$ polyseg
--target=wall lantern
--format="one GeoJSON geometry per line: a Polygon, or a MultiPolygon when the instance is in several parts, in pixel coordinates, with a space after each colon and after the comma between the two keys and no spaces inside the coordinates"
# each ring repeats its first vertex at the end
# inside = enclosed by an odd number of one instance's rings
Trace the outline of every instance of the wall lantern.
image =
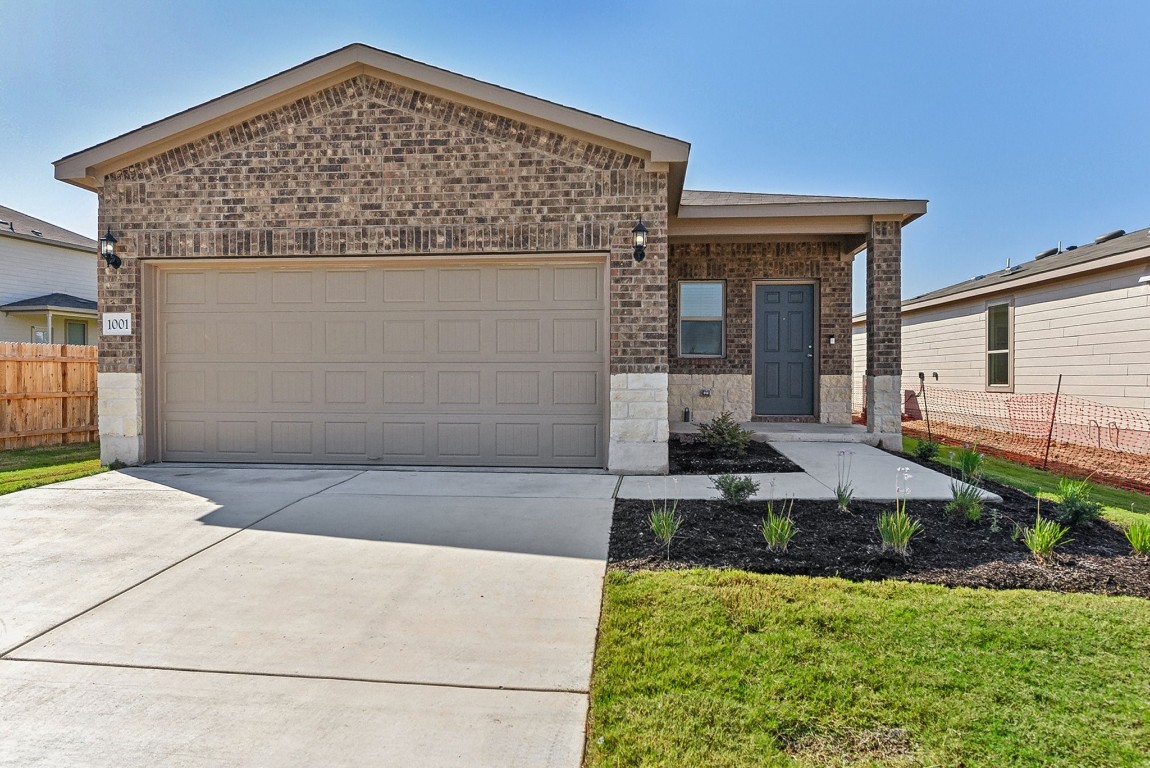
{"type": "Polygon", "coordinates": [[[99,255],[104,258],[109,266],[117,269],[121,266],[122,262],[121,258],[115,253],[115,245],[117,240],[113,235],[109,225],[104,237],[99,240],[99,255]]]}
{"type": "Polygon", "coordinates": [[[632,230],[634,250],[633,257],[636,263],[642,262],[645,258],[645,250],[648,238],[648,231],[641,219],[632,230]]]}

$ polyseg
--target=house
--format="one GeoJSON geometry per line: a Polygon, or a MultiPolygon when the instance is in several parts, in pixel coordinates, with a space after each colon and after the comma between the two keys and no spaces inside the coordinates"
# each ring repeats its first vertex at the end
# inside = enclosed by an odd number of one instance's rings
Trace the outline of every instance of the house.
{"type": "Polygon", "coordinates": [[[850,298],[853,258],[865,248],[875,341],[868,348],[874,397],[871,430],[887,440],[899,436],[899,311],[901,228],[926,211],[926,201],[684,191],[689,145],[678,140],[356,44],[59,160],[55,177],[99,194],[101,232],[112,231],[121,266],[100,268],[101,310],[131,319],[100,342],[100,417],[104,461],[196,460],[609,468],[617,472],[665,472],[670,421],[683,408],[736,411],[740,416],[848,423],[850,416],[850,298]]]}
{"type": "MultiPolygon", "coordinates": [[[[1049,249],[1031,260],[905,300],[902,305],[903,331],[902,351],[904,380],[918,387],[918,373],[922,371],[929,386],[989,393],[1054,393],[1062,374],[1061,393],[1104,404],[1150,413],[1150,228],[1129,233],[1117,231],[1100,236],[1091,244],[1049,249]]],[[[854,318],[854,345],[866,344],[864,316],[854,318]]],[[[856,350],[855,375],[861,375],[863,363],[856,350]]]]}
{"type": "Polygon", "coordinates": [[[97,339],[96,316],[96,241],[7,207],[0,207],[0,341],[44,343],[95,344],[97,339]]]}

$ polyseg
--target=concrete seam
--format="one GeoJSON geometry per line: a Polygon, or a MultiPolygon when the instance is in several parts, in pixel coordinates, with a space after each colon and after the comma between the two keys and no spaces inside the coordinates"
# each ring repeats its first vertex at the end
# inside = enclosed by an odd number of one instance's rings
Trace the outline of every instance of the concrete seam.
{"type": "Polygon", "coordinates": [[[359,472],[339,482],[291,502],[255,520],[248,525],[238,529],[224,537],[181,558],[139,581],[117,592],[106,598],[34,635],[0,654],[0,659],[8,659],[12,654],[36,640],[72,621],[104,605],[179,565],[247,530],[293,505],[311,498],[357,477],[363,472],[359,472]]]}
{"type": "Polygon", "coordinates": [[[427,681],[397,680],[377,678],[363,678],[329,675],[312,675],[301,673],[282,673],[212,669],[200,669],[174,666],[121,664],[106,662],[92,662],[71,660],[4,656],[0,662],[38,663],[77,666],[174,672],[181,673],[230,675],[234,676],[348,682],[425,687],[534,693],[558,693],[585,696],[589,693],[587,689],[484,685],[480,684],[458,684],[427,681]]]}

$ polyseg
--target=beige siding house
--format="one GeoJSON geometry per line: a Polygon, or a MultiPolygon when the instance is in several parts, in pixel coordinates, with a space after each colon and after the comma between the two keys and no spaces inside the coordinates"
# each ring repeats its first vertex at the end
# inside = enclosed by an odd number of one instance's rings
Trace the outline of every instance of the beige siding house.
{"type": "Polygon", "coordinates": [[[96,241],[9,208],[0,206],[0,341],[43,343],[96,344],[97,339],[96,316],[96,241]]]}
{"type": "MultiPolygon", "coordinates": [[[[918,389],[918,372],[924,372],[928,384],[950,389],[985,392],[1020,393],[1054,392],[1062,374],[1061,392],[1111,406],[1150,412],[1150,228],[1128,233],[1116,232],[1101,236],[1092,244],[1047,252],[1032,260],[1002,271],[981,276],[903,301],[903,388],[918,389]]],[[[853,327],[855,381],[866,369],[860,351],[866,348],[865,316],[855,316],[853,327]]]]}

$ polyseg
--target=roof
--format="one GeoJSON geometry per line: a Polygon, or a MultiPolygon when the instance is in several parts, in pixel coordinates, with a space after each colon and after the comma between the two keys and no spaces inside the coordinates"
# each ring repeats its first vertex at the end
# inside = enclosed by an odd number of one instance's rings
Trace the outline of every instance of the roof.
{"type": "MultiPolygon", "coordinates": [[[[962,296],[961,298],[1009,289],[1012,284],[1058,278],[1067,272],[1085,271],[1084,268],[1107,266],[1110,258],[1130,254],[1135,260],[1139,257],[1134,252],[1150,248],[1150,227],[1101,242],[1068,249],[1042,258],[1038,258],[995,272],[974,277],[903,301],[903,310],[916,308],[920,305],[944,303],[939,300],[962,296]]],[[[1144,256],[1150,261],[1150,250],[1144,256]]]]}
{"type": "Polygon", "coordinates": [[[481,81],[358,43],[352,44],[225,95],[55,161],[55,178],[92,190],[99,189],[106,174],[279,106],[315,90],[364,73],[551,129],[583,135],[610,146],[623,147],[656,163],[670,163],[671,176],[678,179],[680,188],[690,147],[689,143],[481,81]]]}
{"type": "Polygon", "coordinates": [[[0,206],[0,223],[0,236],[7,236],[27,240],[67,246],[93,252],[98,248],[96,241],[71,231],[5,206],[0,206]]]}
{"type": "Polygon", "coordinates": [[[15,311],[74,311],[95,313],[97,309],[97,301],[84,299],[67,294],[59,293],[52,293],[45,295],[26,299],[0,306],[0,311],[10,312],[15,311]]]}
{"type": "Polygon", "coordinates": [[[715,191],[683,190],[682,205],[705,206],[755,205],[810,203],[848,203],[855,202],[868,203],[891,202],[892,199],[863,197],[824,196],[808,195],[715,191]]]}
{"type": "Polygon", "coordinates": [[[713,191],[683,190],[679,207],[670,217],[670,239],[677,242],[714,241],[721,238],[747,241],[769,237],[831,237],[839,239],[845,251],[852,255],[864,248],[873,220],[893,220],[905,225],[927,213],[928,200],[713,191]]]}

